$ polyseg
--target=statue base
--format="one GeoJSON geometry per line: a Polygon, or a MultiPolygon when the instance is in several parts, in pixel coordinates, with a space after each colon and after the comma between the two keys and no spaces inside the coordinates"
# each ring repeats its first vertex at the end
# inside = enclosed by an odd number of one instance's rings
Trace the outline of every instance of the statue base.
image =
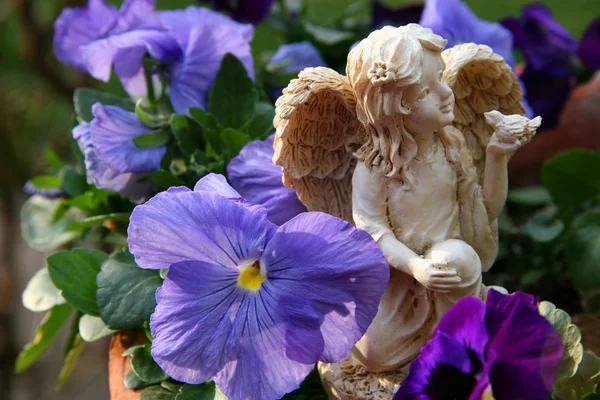
{"type": "Polygon", "coordinates": [[[401,383],[408,373],[409,365],[396,370],[380,372],[370,372],[361,365],[351,353],[351,354],[339,363],[318,363],[318,368],[322,383],[330,398],[338,400],[391,400],[398,389],[401,383]]]}

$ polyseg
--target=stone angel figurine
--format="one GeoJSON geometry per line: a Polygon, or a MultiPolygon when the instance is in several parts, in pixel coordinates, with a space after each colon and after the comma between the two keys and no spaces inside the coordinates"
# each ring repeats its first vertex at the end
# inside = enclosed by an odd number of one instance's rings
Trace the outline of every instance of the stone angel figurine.
{"type": "Polygon", "coordinates": [[[309,210],[325,212],[344,219],[369,232],[378,243],[391,268],[389,285],[381,300],[377,316],[350,356],[339,364],[321,364],[319,368],[330,397],[342,399],[390,399],[407,372],[407,367],[430,337],[443,314],[463,296],[486,297],[487,289],[482,283],[482,272],[490,268],[497,254],[497,218],[505,203],[507,192],[507,165],[510,155],[529,141],[541,123],[540,117],[530,120],[523,116],[522,93],[518,80],[503,58],[484,45],[464,44],[443,51],[447,40],[416,24],[396,28],[386,27],[372,33],[349,53],[345,77],[328,68],[306,68],[283,92],[276,104],[274,162],[283,167],[284,183],[295,188],[300,199],[309,210]]]}

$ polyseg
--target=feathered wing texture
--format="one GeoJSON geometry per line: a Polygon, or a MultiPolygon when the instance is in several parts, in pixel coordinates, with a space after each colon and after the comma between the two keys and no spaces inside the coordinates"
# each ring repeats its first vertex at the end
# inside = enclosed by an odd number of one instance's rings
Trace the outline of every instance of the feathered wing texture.
{"type": "Polygon", "coordinates": [[[453,90],[456,101],[454,111],[455,119],[453,125],[463,133],[474,162],[481,184],[485,161],[486,149],[491,136],[495,130],[486,122],[484,112],[496,110],[506,115],[515,114],[526,115],[522,102],[523,93],[517,77],[509,66],[500,55],[494,53],[490,47],[471,43],[455,46],[442,52],[446,67],[443,74],[446,81],[453,90]]]}
{"type": "Polygon", "coordinates": [[[366,134],[356,115],[356,100],[347,78],[328,68],[305,68],[299,75],[298,79],[292,80],[276,103],[276,115],[274,121],[276,132],[274,144],[275,153],[272,161],[283,167],[283,180],[285,185],[295,188],[299,198],[310,211],[321,211],[341,218],[353,223],[351,198],[352,194],[351,181],[356,162],[352,154],[365,142],[366,134]]]}

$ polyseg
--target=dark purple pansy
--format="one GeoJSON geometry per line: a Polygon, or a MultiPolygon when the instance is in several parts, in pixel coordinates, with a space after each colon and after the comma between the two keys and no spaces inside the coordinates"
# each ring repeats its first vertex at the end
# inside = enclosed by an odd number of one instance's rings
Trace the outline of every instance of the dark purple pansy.
{"type": "Polygon", "coordinates": [[[577,52],[578,56],[587,67],[593,70],[597,70],[600,69],[600,17],[592,21],[581,38],[577,52]]]}
{"type": "Polygon", "coordinates": [[[269,14],[274,0],[199,0],[200,3],[211,4],[216,10],[228,12],[235,20],[257,24],[264,20],[269,14]]]}
{"type": "Polygon", "coordinates": [[[294,189],[286,187],[282,182],[282,168],[272,162],[274,151],[273,146],[274,134],[262,141],[253,141],[247,144],[235,158],[231,160],[227,167],[227,174],[232,186],[245,198],[253,204],[259,204],[267,209],[269,221],[277,225],[281,225],[302,212],[307,212],[306,208],[299,200],[294,189]]]}
{"type": "Polygon", "coordinates": [[[511,67],[515,67],[515,60],[513,54],[513,45],[511,33],[500,24],[482,20],[463,2],[459,0],[426,0],[424,9],[419,24],[424,27],[430,28],[435,33],[448,40],[447,48],[463,43],[473,43],[486,45],[492,48],[494,52],[502,56],[511,67]]]}
{"type": "Polygon", "coordinates": [[[372,26],[377,29],[386,25],[401,26],[411,23],[417,23],[420,21],[423,10],[423,5],[417,4],[410,5],[399,8],[390,8],[380,1],[376,0],[372,2],[372,26]]]}
{"type": "Polygon", "coordinates": [[[99,158],[92,142],[92,135],[90,129],[90,124],[86,123],[78,126],[73,129],[73,137],[78,143],[80,149],[84,156],[87,178],[88,183],[94,185],[99,188],[110,190],[123,195],[135,202],[140,201],[150,196],[152,192],[152,188],[150,184],[143,179],[143,174],[131,173],[119,173],[112,169],[99,158]]]}
{"type": "Polygon", "coordinates": [[[149,322],[153,337],[152,357],[167,374],[182,382],[197,384],[213,379],[224,394],[233,399],[271,400],[279,398],[298,387],[317,361],[337,362],[347,355],[375,317],[380,299],[389,279],[389,266],[374,240],[365,232],[340,219],[321,213],[304,213],[278,227],[267,220],[267,210],[260,206],[251,206],[227,184],[223,176],[211,174],[200,180],[193,191],[183,187],[173,187],[134,209],[128,231],[129,248],[141,268],[169,268],[168,275],[156,294],[157,306],[149,322]]]}
{"type": "Polygon", "coordinates": [[[432,338],[422,350],[420,356],[411,364],[410,371],[396,395],[394,400],[426,400],[457,399],[480,400],[484,394],[496,400],[545,400],[550,396],[554,377],[562,356],[562,341],[552,326],[537,310],[535,297],[519,292],[507,296],[490,288],[486,305],[476,297],[463,298],[443,316],[432,338]]]}
{"type": "Polygon", "coordinates": [[[528,64],[537,71],[542,71],[553,76],[562,76],[574,73],[576,66],[576,57],[577,43],[575,39],[558,21],[554,19],[549,8],[545,5],[535,3],[523,8],[521,17],[512,17],[505,19],[500,23],[512,32],[514,40],[514,46],[523,52],[528,64]]]}

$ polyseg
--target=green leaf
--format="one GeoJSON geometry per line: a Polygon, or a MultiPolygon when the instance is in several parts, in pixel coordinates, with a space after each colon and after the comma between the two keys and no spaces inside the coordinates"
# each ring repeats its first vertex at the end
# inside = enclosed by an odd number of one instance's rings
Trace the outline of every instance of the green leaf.
{"type": "Polygon", "coordinates": [[[44,175],[42,176],[38,176],[30,180],[31,184],[39,189],[49,189],[56,188],[61,186],[61,181],[59,177],[52,175],[44,175]]]}
{"type": "Polygon", "coordinates": [[[47,314],[41,322],[34,338],[30,343],[26,345],[19,355],[16,361],[15,368],[15,373],[21,373],[35,363],[44,353],[70,315],[72,308],[69,304],[57,305],[51,310],[47,314]]]}
{"type": "Polygon", "coordinates": [[[151,344],[146,344],[146,345],[135,350],[132,355],[131,364],[133,369],[140,379],[151,384],[159,383],[169,378],[169,377],[158,365],[154,360],[151,354],[151,344]]]}
{"type": "Polygon", "coordinates": [[[145,388],[140,397],[140,400],[175,400],[175,394],[164,388],[159,385],[151,386],[145,388]]]}
{"type": "Polygon", "coordinates": [[[134,138],[133,141],[136,146],[141,149],[151,149],[161,147],[166,145],[171,139],[170,130],[168,127],[163,127],[161,128],[146,134],[143,134],[134,138]]]}
{"type": "Polygon", "coordinates": [[[84,173],[80,173],[76,168],[70,165],[66,165],[61,171],[60,177],[61,185],[63,189],[66,194],[73,197],[78,196],[86,192],[89,188],[89,184],[87,183],[87,179],[84,173]]]}
{"type": "Polygon", "coordinates": [[[303,27],[313,38],[315,40],[325,45],[332,46],[344,42],[352,42],[356,38],[354,33],[346,31],[342,31],[337,29],[328,28],[321,26],[309,21],[303,21],[303,27]]]}
{"type": "Polygon", "coordinates": [[[246,133],[253,139],[263,139],[270,133],[274,131],[273,120],[275,116],[275,112],[274,108],[271,109],[264,112],[256,115],[241,129],[246,133]]]}
{"type": "Polygon", "coordinates": [[[193,120],[197,122],[202,128],[204,137],[210,146],[217,154],[221,154],[221,145],[219,137],[219,132],[221,132],[223,128],[220,125],[214,116],[199,108],[189,108],[188,111],[193,120]]]}
{"type": "Polygon", "coordinates": [[[25,307],[30,310],[36,312],[46,311],[51,309],[57,305],[64,304],[65,300],[62,296],[59,289],[56,288],[49,277],[48,269],[44,267],[37,272],[31,279],[27,285],[22,295],[22,301],[25,307]]]}
{"type": "Polygon", "coordinates": [[[204,140],[201,126],[197,124],[194,120],[186,116],[177,114],[173,114],[170,119],[171,129],[179,148],[184,155],[191,156],[195,150],[200,150],[204,151],[206,146],[204,140]]]}
{"type": "Polygon", "coordinates": [[[79,332],[83,340],[87,342],[93,342],[102,338],[108,336],[112,334],[117,331],[109,329],[101,318],[88,315],[83,315],[79,321],[79,332]]]}
{"type": "Polygon", "coordinates": [[[71,374],[75,366],[80,354],[83,349],[84,343],[79,333],[75,333],[72,340],[70,340],[67,346],[67,351],[64,364],[59,374],[57,391],[61,389],[64,385],[71,374]]]}
{"type": "Polygon", "coordinates": [[[104,105],[114,105],[130,111],[134,111],[136,105],[129,99],[120,97],[94,89],[86,88],[77,88],[74,92],[74,106],[77,117],[79,123],[85,123],[90,122],[94,118],[92,112],[92,106],[98,102],[104,105]]]}
{"type": "Polygon", "coordinates": [[[102,264],[102,269],[97,278],[98,287],[97,298],[101,317],[111,329],[123,329],[140,327],[150,317],[156,306],[155,293],[157,288],[163,284],[158,271],[140,268],[136,264],[132,255],[127,252],[121,252],[113,255],[102,264]]]}
{"type": "Polygon", "coordinates": [[[543,209],[535,213],[529,221],[521,227],[521,232],[531,237],[535,241],[541,243],[546,243],[558,238],[563,231],[565,226],[563,221],[556,218],[559,210],[554,206],[549,208],[543,209]]]}
{"type": "Polygon", "coordinates": [[[84,215],[82,211],[74,208],[66,211],[58,221],[54,221],[53,217],[55,213],[61,206],[61,200],[57,199],[48,199],[37,195],[31,197],[26,201],[21,210],[21,233],[23,238],[31,248],[40,251],[52,250],[80,237],[80,232],[67,231],[67,227],[84,215]]]}
{"type": "Polygon", "coordinates": [[[227,400],[227,398],[217,387],[213,381],[197,385],[185,384],[179,389],[179,393],[174,400],[227,400]]]}
{"type": "Polygon", "coordinates": [[[531,186],[522,188],[512,189],[508,192],[507,201],[512,203],[533,206],[541,206],[546,204],[552,201],[552,197],[546,188],[542,186],[531,186]]]}
{"type": "Polygon", "coordinates": [[[600,193],[600,152],[596,151],[588,151],[580,149],[573,149],[560,154],[554,157],[545,163],[542,169],[542,180],[544,185],[551,194],[558,205],[565,206],[570,206],[577,207],[587,200],[597,197],[600,193]]]}
{"type": "Polygon", "coordinates": [[[573,278],[573,283],[580,289],[589,289],[600,286],[600,251],[600,209],[593,209],[578,215],[573,221],[565,241],[565,263],[570,270],[573,278]]]}
{"type": "Polygon", "coordinates": [[[152,128],[158,128],[164,123],[163,119],[157,116],[151,114],[145,111],[142,107],[143,99],[139,99],[135,106],[135,113],[139,120],[146,126],[152,128]]]}
{"type": "Polygon", "coordinates": [[[159,191],[164,191],[173,186],[185,186],[185,183],[179,178],[175,176],[168,171],[164,170],[159,170],[150,172],[146,175],[146,179],[151,183],[155,190],[159,191]]]}
{"type": "Polygon", "coordinates": [[[64,164],[56,152],[49,148],[45,148],[45,158],[47,162],[52,169],[57,171],[61,169],[64,165],[64,164]]]}
{"type": "Polygon", "coordinates": [[[128,389],[135,390],[141,389],[147,387],[151,385],[150,383],[145,382],[139,378],[137,374],[132,370],[125,375],[123,382],[124,386],[128,389]]]}
{"type": "Polygon", "coordinates": [[[178,382],[175,382],[170,380],[166,380],[162,382],[161,381],[161,386],[166,389],[173,393],[177,394],[183,384],[178,382]]]}
{"type": "Polygon", "coordinates": [[[100,271],[102,263],[108,259],[108,255],[101,251],[83,248],[73,248],[75,249],[61,251],[52,255],[47,258],[47,263],[50,277],[55,286],[62,291],[62,296],[71,304],[86,314],[99,316],[96,294],[98,287],[96,283],[96,277],[100,271]]]}
{"type": "Polygon", "coordinates": [[[223,126],[237,129],[242,127],[245,123],[251,119],[254,113],[257,100],[257,94],[252,81],[247,72],[243,64],[234,56],[228,53],[224,57],[215,81],[211,89],[209,103],[209,110],[223,126]]]}
{"type": "Polygon", "coordinates": [[[229,159],[233,158],[238,155],[241,149],[251,140],[248,134],[229,128],[227,128],[221,132],[221,140],[226,146],[229,159]]]}

